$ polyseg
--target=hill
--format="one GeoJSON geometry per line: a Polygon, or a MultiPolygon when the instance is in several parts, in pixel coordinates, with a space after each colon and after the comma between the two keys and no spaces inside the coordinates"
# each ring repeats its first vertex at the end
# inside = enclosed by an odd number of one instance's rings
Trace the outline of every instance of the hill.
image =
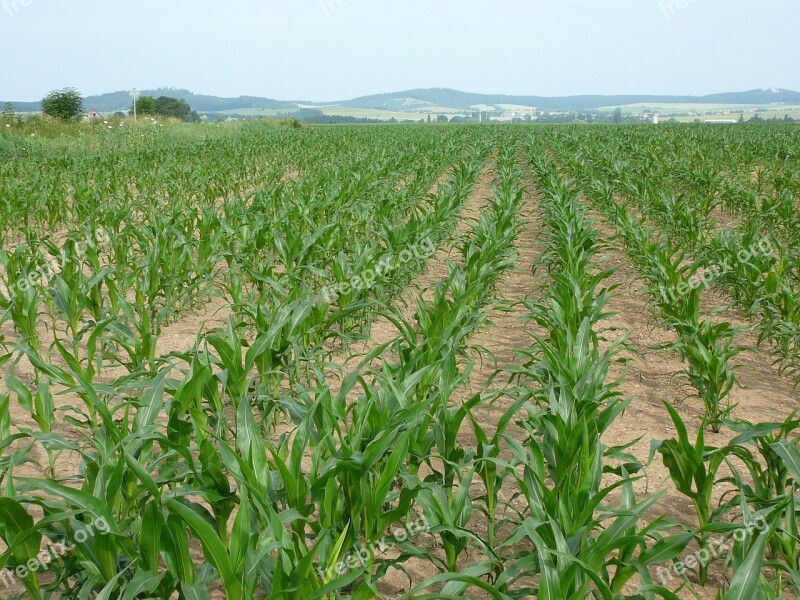
{"type": "MultiPolygon", "coordinates": [[[[298,104],[291,102],[285,102],[266,98],[243,96],[235,98],[229,98],[198,94],[182,89],[164,88],[142,90],[141,94],[155,97],[166,96],[186,100],[197,112],[220,112],[228,110],[251,109],[296,109],[298,104]]],[[[119,111],[127,112],[130,108],[132,101],[128,91],[119,91],[84,98],[84,108],[89,109],[94,109],[104,113],[119,111]]],[[[15,108],[18,112],[35,112],[41,110],[41,102],[14,102],[15,108]]]]}
{"type": "MultiPolygon", "coordinates": [[[[706,105],[749,106],[800,105],[800,92],[778,89],[713,94],[704,96],[676,95],[583,95],[559,97],[479,94],[444,88],[419,89],[372,95],[336,102],[292,102],[252,96],[225,97],[197,94],[183,89],[161,88],[141,91],[142,95],[169,96],[185,100],[199,113],[221,113],[225,115],[262,116],[289,114],[301,109],[320,108],[324,113],[358,117],[389,118],[388,114],[395,118],[408,114],[414,119],[425,113],[469,114],[474,111],[501,111],[535,107],[539,110],[572,112],[619,106],[676,104],[698,106],[706,105]]],[[[104,113],[130,110],[131,100],[127,90],[87,97],[83,101],[86,109],[94,109],[104,113]]],[[[13,102],[16,112],[36,112],[41,110],[40,102],[13,102]]]]}
{"type": "Polygon", "coordinates": [[[635,95],[588,95],[557,97],[477,94],[442,88],[420,89],[394,93],[366,96],[339,103],[344,106],[363,108],[378,108],[386,110],[397,110],[421,108],[426,105],[468,110],[478,106],[499,106],[508,105],[527,106],[553,110],[572,111],[587,110],[610,106],[647,103],[654,104],[670,104],[674,103],[697,104],[740,104],[744,105],[777,103],[800,104],[800,93],[786,90],[755,90],[743,92],[714,94],[705,96],[635,95]]]}

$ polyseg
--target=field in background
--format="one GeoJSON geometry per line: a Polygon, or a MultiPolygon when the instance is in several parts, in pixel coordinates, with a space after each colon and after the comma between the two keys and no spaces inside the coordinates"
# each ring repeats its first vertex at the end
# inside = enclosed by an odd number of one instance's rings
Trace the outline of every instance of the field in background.
{"type": "MultiPolygon", "coordinates": [[[[800,106],[792,105],[757,104],[751,105],[721,104],[682,104],[678,103],[666,104],[651,104],[642,103],[620,106],[624,115],[633,116],[642,115],[643,113],[658,114],[664,121],[674,117],[680,123],[690,123],[698,119],[702,121],[709,119],[738,119],[743,114],[746,121],[752,119],[756,114],[763,119],[783,118],[787,115],[796,120],[800,119],[800,106]]],[[[613,113],[617,107],[604,107],[598,110],[608,113],[613,113]]]]}
{"type": "MultiPolygon", "coordinates": [[[[695,112],[702,113],[712,111],[718,112],[727,111],[733,112],[765,110],[769,110],[782,111],[780,110],[793,111],[800,110],[800,106],[792,105],[757,104],[748,105],[736,104],[686,104],[680,103],[658,104],[639,103],[620,106],[624,112],[633,114],[645,111],[656,111],[663,115],[687,112],[695,112]]],[[[610,111],[616,110],[617,106],[611,106],[607,107],[603,107],[599,110],[610,111]]]]}
{"type": "Polygon", "coordinates": [[[0,134],[0,597],[67,598],[499,598],[796,598],[800,585],[798,394],[800,379],[800,128],[789,126],[360,126],[291,128],[267,123],[154,127],[74,127],[54,139],[0,134]]]}
{"type": "MultiPolygon", "coordinates": [[[[762,119],[782,118],[787,114],[795,119],[800,119],[800,106],[792,105],[774,105],[770,104],[756,105],[694,104],[642,104],[621,105],[624,116],[638,116],[644,113],[656,113],[667,119],[674,116],[680,122],[692,122],[697,118],[738,118],[743,112],[747,121],[757,113],[762,119]],[[678,116],[686,113],[695,113],[690,116],[678,116]]],[[[300,107],[321,110],[325,115],[336,116],[347,116],[385,120],[426,119],[428,114],[466,117],[471,116],[471,112],[442,106],[420,104],[406,110],[391,110],[349,107],[333,105],[300,105],[300,107]]],[[[541,108],[509,104],[488,105],[480,104],[472,107],[472,111],[487,111],[491,113],[494,120],[511,120],[511,113],[525,114],[532,111],[542,112],[541,108]]],[[[225,111],[220,114],[252,116],[268,116],[287,112],[286,110],[262,109],[225,111]]],[[[596,109],[603,113],[613,113],[617,107],[612,106],[596,109]]],[[[554,112],[570,112],[562,110],[554,112]]],[[[579,112],[592,112],[584,110],[579,112]]],[[[549,113],[554,111],[544,110],[549,113]]]]}
{"type": "MultiPolygon", "coordinates": [[[[644,114],[659,114],[664,121],[674,117],[680,123],[690,123],[698,119],[738,119],[741,113],[747,121],[757,114],[764,119],[782,118],[787,115],[800,121],[800,106],[794,105],[756,104],[751,105],[731,104],[649,104],[645,103],[603,107],[596,109],[575,111],[563,109],[555,110],[512,104],[499,104],[495,105],[479,104],[473,106],[468,110],[419,102],[405,110],[391,110],[379,108],[363,108],[333,104],[298,104],[296,108],[242,108],[213,112],[201,110],[201,114],[212,117],[218,116],[249,118],[259,117],[280,118],[291,116],[301,109],[321,111],[324,115],[373,119],[383,121],[427,120],[427,116],[470,117],[476,112],[488,112],[494,121],[512,121],[513,115],[539,114],[539,119],[550,114],[586,114],[596,112],[611,116],[619,107],[625,117],[639,117],[644,114]]],[[[102,113],[109,119],[116,111],[102,113]]],[[[24,117],[40,113],[20,112],[24,117]]]]}

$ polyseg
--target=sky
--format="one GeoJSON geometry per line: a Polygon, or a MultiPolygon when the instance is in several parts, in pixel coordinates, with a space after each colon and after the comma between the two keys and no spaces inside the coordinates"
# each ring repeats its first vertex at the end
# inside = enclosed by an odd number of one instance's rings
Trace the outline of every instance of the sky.
{"type": "Polygon", "coordinates": [[[51,90],[71,85],[87,95],[137,88],[173,87],[219,96],[253,95],[286,100],[343,100],[364,95],[417,88],[444,87],[479,93],[556,96],[582,94],[704,94],[774,87],[800,91],[800,34],[800,0],[515,0],[195,0],[0,0],[0,100],[37,101],[51,90]]]}

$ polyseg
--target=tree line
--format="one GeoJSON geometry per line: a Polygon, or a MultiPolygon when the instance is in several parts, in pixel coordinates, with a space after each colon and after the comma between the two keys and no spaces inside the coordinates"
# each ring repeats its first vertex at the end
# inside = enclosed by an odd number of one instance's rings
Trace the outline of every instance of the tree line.
{"type": "MultiPolygon", "coordinates": [[[[136,112],[140,115],[154,115],[175,118],[190,122],[195,122],[200,120],[198,113],[192,110],[190,105],[186,100],[163,96],[157,98],[150,96],[141,96],[136,103],[136,112]]],[[[132,105],[129,113],[131,116],[135,113],[132,105]]]]}
{"type": "MultiPolygon", "coordinates": [[[[44,114],[66,121],[76,121],[82,118],[85,114],[82,95],[74,88],[69,87],[50,92],[42,101],[42,109],[44,114]]],[[[198,113],[192,110],[188,102],[184,100],[163,96],[156,98],[149,96],[141,96],[136,103],[136,112],[140,115],[153,115],[180,119],[189,122],[200,121],[198,113]]],[[[134,115],[133,104],[128,114],[134,115]]]]}

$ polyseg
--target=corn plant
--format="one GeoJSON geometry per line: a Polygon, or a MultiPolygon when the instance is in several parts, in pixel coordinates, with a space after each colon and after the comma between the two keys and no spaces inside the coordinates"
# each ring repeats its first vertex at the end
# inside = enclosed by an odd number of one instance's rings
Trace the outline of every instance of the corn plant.
{"type": "Polygon", "coordinates": [[[46,543],[71,548],[61,559],[22,579],[28,596],[36,598],[202,598],[212,589],[232,598],[374,598],[390,568],[408,572],[412,598],[459,598],[481,593],[497,598],[621,598],[638,578],[637,598],[676,597],[651,577],[650,567],[676,559],[691,540],[733,534],[736,518],[765,517],[770,530],[737,541],[729,558],[714,565],[732,574],[723,598],[772,597],[797,588],[796,423],[746,425],[730,420],[731,390],[736,386],[734,327],[700,310],[701,291],[664,295],[766,236],[775,252],[738,263],[711,282],[746,312],[787,373],[797,368],[797,219],[791,210],[799,189],[795,130],[591,128],[292,128],[250,122],[226,127],[135,129],[20,140],[4,135],[0,155],[0,367],[5,369],[0,399],[1,568],[23,566],[46,543]],[[628,404],[610,373],[625,347],[624,336],[607,328],[608,302],[617,293],[601,255],[604,243],[582,193],[612,223],[649,289],[654,318],[675,330],[687,380],[707,405],[707,425],[731,428],[738,437],[719,449],[688,441],[688,430],[658,447],[679,491],[691,498],[703,523],[698,529],[656,516],[657,496],[638,500],[632,488],[643,469],[624,444],[608,448],[603,437],[628,404]],[[498,305],[498,284],[515,262],[523,192],[520,168],[531,169],[541,191],[541,258],[533,267],[543,293],[520,304],[537,334],[518,355],[518,366],[496,372],[511,379],[501,391],[478,390],[459,402],[478,358],[495,358],[471,341],[498,305]],[[411,319],[394,304],[429,258],[415,255],[365,285],[343,287],[424,240],[430,249],[453,246],[443,279],[412,299],[411,319]],[[213,302],[231,313],[222,328],[198,331],[186,347],[164,356],[158,345],[166,327],[213,302]],[[494,154],[492,198],[462,237],[453,230],[489,154],[494,154]],[[379,313],[395,324],[397,338],[356,355],[379,313]],[[431,538],[403,541],[390,532],[425,517],[431,538]],[[411,573],[410,560],[428,562],[438,574],[420,584],[411,573]],[[716,209],[733,221],[730,234],[713,234],[716,209]],[[33,428],[11,422],[18,407],[31,416],[33,428]],[[396,544],[392,554],[380,553],[384,539],[396,544]],[[21,477],[30,467],[42,470],[40,477],[21,477]],[[344,293],[319,298],[332,285],[344,293]],[[725,486],[719,507],[709,502],[725,486]]]}
{"type": "MultiPolygon", "coordinates": [[[[710,447],[706,447],[703,428],[699,428],[695,444],[690,442],[685,424],[680,416],[673,407],[666,403],[665,404],[677,432],[677,438],[663,442],[655,441],[651,444],[651,460],[655,450],[659,452],[677,490],[688,498],[693,504],[698,521],[698,545],[705,548],[709,535],[708,530],[715,516],[712,504],[715,483],[720,467],[724,465],[729,450],[710,447]]],[[[701,585],[705,585],[708,575],[708,562],[698,565],[698,580],[701,585]]]]}

